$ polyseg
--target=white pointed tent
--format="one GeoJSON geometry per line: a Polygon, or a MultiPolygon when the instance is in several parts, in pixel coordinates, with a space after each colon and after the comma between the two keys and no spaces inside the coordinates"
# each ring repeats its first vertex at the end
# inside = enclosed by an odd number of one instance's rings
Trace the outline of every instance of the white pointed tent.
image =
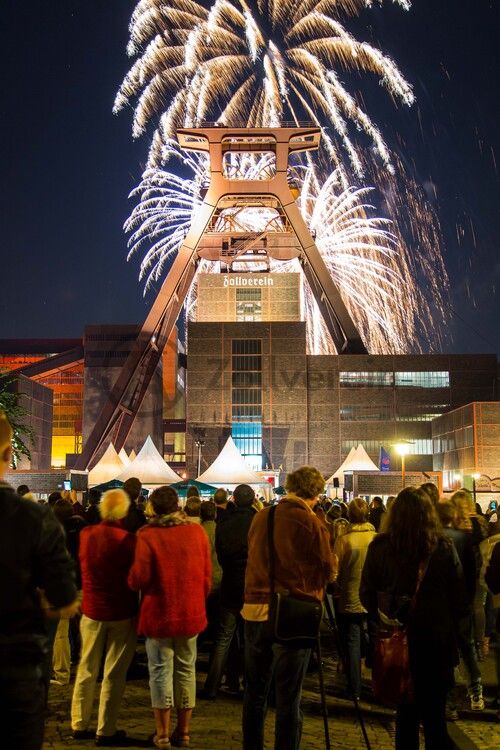
{"type": "Polygon", "coordinates": [[[343,479],[343,473],[346,467],[350,461],[352,457],[355,452],[355,448],[352,447],[348,455],[341,465],[337,470],[326,482],[326,484],[333,484],[333,479],[338,478],[339,480],[343,479]]]}
{"type": "Polygon", "coordinates": [[[122,448],[118,454],[120,459],[121,459],[124,466],[128,465],[129,464],[131,459],[129,457],[126,452],[124,448],[122,448]]]}
{"type": "Polygon", "coordinates": [[[88,481],[89,487],[107,482],[115,478],[124,468],[124,463],[116,451],[113,444],[111,442],[99,462],[90,470],[88,477],[88,481]]]}
{"type": "Polygon", "coordinates": [[[357,447],[347,469],[343,471],[379,471],[379,468],[369,456],[361,443],[357,447]]]}
{"type": "Polygon", "coordinates": [[[250,469],[247,465],[242,455],[235,444],[231,436],[230,436],[219,455],[206,471],[199,476],[197,480],[203,483],[227,486],[227,485],[250,484],[261,484],[261,477],[250,469]]]}
{"type": "Polygon", "coordinates": [[[123,482],[133,477],[137,477],[144,486],[172,484],[176,482],[181,481],[181,477],[166,463],[156,448],[150,436],[148,436],[144,444],[134,460],[129,463],[115,478],[123,482]]]}
{"type": "Polygon", "coordinates": [[[334,474],[327,480],[326,484],[332,484],[334,478],[338,478],[340,483],[343,484],[343,477],[346,472],[361,471],[379,471],[379,468],[371,459],[360,442],[356,449],[352,448],[347,457],[334,474]]]}
{"type": "Polygon", "coordinates": [[[129,461],[132,462],[138,456],[133,448],[129,455],[129,461]]]}

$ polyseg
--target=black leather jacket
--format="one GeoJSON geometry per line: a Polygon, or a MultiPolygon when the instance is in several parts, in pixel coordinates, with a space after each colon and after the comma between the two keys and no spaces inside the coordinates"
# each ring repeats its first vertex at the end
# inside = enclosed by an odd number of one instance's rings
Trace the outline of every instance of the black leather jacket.
{"type": "Polygon", "coordinates": [[[42,656],[45,636],[44,614],[40,602],[40,590],[43,590],[47,599],[53,607],[58,608],[69,605],[75,600],[77,593],[74,576],[74,566],[66,547],[63,529],[48,506],[42,506],[30,500],[23,500],[8,484],[0,483],[0,664],[18,663],[24,658],[36,660],[42,656]]]}

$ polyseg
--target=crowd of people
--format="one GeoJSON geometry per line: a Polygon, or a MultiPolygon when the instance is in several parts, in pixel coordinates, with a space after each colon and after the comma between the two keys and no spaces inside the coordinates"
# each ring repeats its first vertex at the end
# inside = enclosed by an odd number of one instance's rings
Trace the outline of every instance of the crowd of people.
{"type": "MultiPolygon", "coordinates": [[[[71,703],[71,729],[74,739],[93,739],[98,747],[127,745],[126,732],[118,726],[127,673],[139,639],[145,639],[153,720],[151,744],[157,747],[189,747],[193,708],[196,704],[196,649],[210,643],[208,670],[201,695],[204,700],[217,700],[220,691],[242,696],[243,750],[264,750],[264,720],[269,702],[276,707],[275,750],[299,750],[302,732],[301,688],[311,655],[310,649],[276,642],[269,607],[273,590],[304,600],[323,601],[327,595],[334,603],[347,694],[358,701],[362,696],[362,662],[370,667],[377,628],[407,625],[413,693],[396,711],[396,750],[419,750],[419,725],[423,725],[427,750],[444,750],[450,746],[446,721],[457,717],[457,692],[453,671],[462,658],[472,711],[484,710],[480,663],[488,651],[490,636],[494,636],[500,678],[500,523],[479,513],[466,489],[442,499],[434,484],[406,488],[388,500],[355,498],[348,503],[326,499],[323,474],[310,466],[289,473],[270,528],[270,508],[258,500],[250,485],[238,485],[230,495],[222,488],[206,501],[191,487],[183,507],[172,487],[158,487],[145,499],[138,478],[100,495],[91,489],[85,509],[72,491],[51,494],[45,507],[35,502],[25,485],[16,490],[0,482],[1,586],[0,691],[10,747],[38,750],[42,744],[45,705],[50,684],[69,685],[71,664],[77,664],[71,703]],[[274,546],[273,581],[270,577],[270,543],[274,546]],[[97,727],[91,726],[95,699],[98,703],[97,727]]],[[[10,462],[11,425],[0,414],[0,481],[10,462]]]]}

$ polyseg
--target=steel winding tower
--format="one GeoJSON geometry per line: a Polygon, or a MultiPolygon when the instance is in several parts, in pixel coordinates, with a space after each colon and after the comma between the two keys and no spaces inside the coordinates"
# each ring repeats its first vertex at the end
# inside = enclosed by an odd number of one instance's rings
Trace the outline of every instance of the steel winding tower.
{"type": "Polygon", "coordinates": [[[321,132],[319,127],[237,128],[215,126],[177,130],[177,136],[182,149],[208,153],[210,181],[201,205],[135,342],[77,462],[75,469],[87,469],[103,446],[112,440],[118,451],[123,447],[168,339],[181,311],[201,258],[218,261],[230,271],[237,263],[265,265],[269,268],[269,259],[284,260],[298,258],[338,353],[347,354],[366,354],[366,349],[359,334],[296,203],[297,192],[288,181],[289,154],[318,149],[321,132]],[[270,153],[274,155],[275,165],[272,176],[265,179],[245,179],[228,176],[227,157],[243,153],[270,153]],[[221,217],[234,210],[263,207],[271,208],[279,218],[272,229],[254,233],[231,231],[221,217]]]}

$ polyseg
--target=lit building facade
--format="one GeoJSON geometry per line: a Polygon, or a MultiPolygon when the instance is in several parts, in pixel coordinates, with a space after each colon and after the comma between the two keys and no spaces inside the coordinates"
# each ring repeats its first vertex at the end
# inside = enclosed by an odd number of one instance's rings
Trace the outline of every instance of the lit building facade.
{"type": "MultiPolygon", "coordinates": [[[[196,472],[196,438],[203,436],[203,466],[215,458],[228,435],[232,436],[250,465],[255,469],[278,468],[288,471],[304,463],[312,463],[326,474],[331,474],[360,441],[377,464],[381,446],[390,454],[392,470],[400,469],[400,458],[394,449],[396,443],[406,441],[410,444],[406,465],[408,470],[429,471],[433,469],[432,421],[442,414],[471,401],[497,399],[497,361],[495,355],[347,355],[317,356],[307,354],[305,323],[300,318],[300,285],[294,281],[286,290],[281,313],[278,304],[273,309],[272,320],[267,320],[264,306],[247,310],[248,320],[241,320],[240,298],[226,290],[242,288],[231,284],[232,275],[212,274],[216,279],[199,282],[197,319],[188,325],[187,388],[187,466],[192,475],[196,472]],[[222,296],[221,313],[214,310],[215,301],[222,296]],[[204,298],[205,291],[210,293],[210,305],[204,298]],[[221,322],[222,314],[229,319],[221,322]],[[286,314],[286,321],[278,320],[286,314]]],[[[278,285],[286,274],[266,274],[278,285]]],[[[263,290],[274,288],[268,281],[263,290]]]]}

